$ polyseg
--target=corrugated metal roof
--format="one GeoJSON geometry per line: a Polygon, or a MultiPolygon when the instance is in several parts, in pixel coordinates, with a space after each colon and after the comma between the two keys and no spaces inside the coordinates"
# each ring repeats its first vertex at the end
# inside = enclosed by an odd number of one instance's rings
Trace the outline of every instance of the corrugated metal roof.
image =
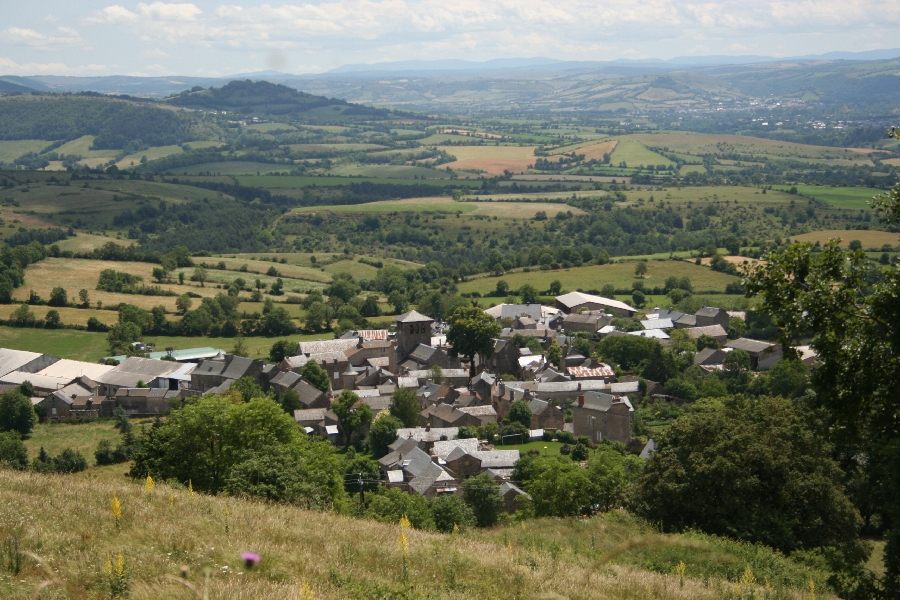
{"type": "Polygon", "coordinates": [[[16,370],[29,363],[41,357],[41,354],[32,352],[0,348],[0,375],[4,375],[12,371],[16,370]]]}
{"type": "Polygon", "coordinates": [[[71,381],[81,376],[86,376],[94,380],[101,375],[113,369],[113,365],[106,365],[65,359],[61,359],[53,364],[39,371],[38,374],[50,376],[54,377],[67,378],[71,381]]]}
{"type": "Polygon", "coordinates": [[[638,310],[623,302],[612,299],[579,292],[571,292],[557,297],[556,300],[565,306],[571,308],[587,303],[591,303],[603,306],[607,306],[632,313],[636,313],[638,310]]]}
{"type": "MultiPolygon", "coordinates": [[[[170,354],[177,361],[191,361],[207,359],[212,359],[220,354],[224,354],[224,350],[207,347],[201,347],[188,349],[168,351],[156,351],[148,353],[149,359],[161,360],[170,354]]],[[[105,357],[104,361],[111,359],[123,362],[129,358],[125,355],[105,357]]]]}

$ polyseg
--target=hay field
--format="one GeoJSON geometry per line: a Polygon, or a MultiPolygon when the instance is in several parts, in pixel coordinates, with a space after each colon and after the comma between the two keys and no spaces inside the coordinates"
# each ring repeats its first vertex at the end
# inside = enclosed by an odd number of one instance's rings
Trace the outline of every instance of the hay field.
{"type": "Polygon", "coordinates": [[[409,179],[450,179],[450,174],[445,171],[424,167],[408,165],[366,165],[352,164],[350,165],[341,165],[328,171],[330,175],[348,177],[363,177],[409,179]]]}
{"type": "Polygon", "coordinates": [[[172,172],[176,174],[201,175],[209,172],[215,174],[217,173],[225,175],[241,175],[243,174],[254,175],[258,172],[263,174],[287,172],[291,171],[291,165],[280,165],[247,161],[226,161],[222,162],[217,162],[173,168],[172,172]]]}
{"type": "MultiPolygon", "coordinates": [[[[49,310],[55,310],[59,313],[61,322],[66,325],[79,325],[86,326],[89,319],[93,317],[108,325],[112,325],[118,322],[118,312],[112,310],[86,309],[63,307],[54,307],[37,305],[30,307],[37,319],[44,319],[49,310]]],[[[0,319],[6,320],[21,305],[15,304],[0,305],[0,319]]],[[[75,297],[69,296],[69,301],[78,301],[77,290],[75,297]]]]}
{"type": "Polygon", "coordinates": [[[847,249],[851,240],[860,240],[864,249],[875,248],[879,250],[883,245],[888,244],[895,247],[900,245],[900,234],[885,231],[863,230],[824,230],[795,236],[790,239],[793,241],[814,243],[818,241],[823,244],[831,239],[838,238],[842,240],[840,246],[847,249]]]}
{"type": "Polygon", "coordinates": [[[256,123],[245,126],[245,129],[262,132],[266,133],[266,132],[282,130],[293,131],[297,130],[297,128],[291,125],[282,123],[256,123]]]}
{"type": "Polygon", "coordinates": [[[650,150],[640,142],[630,137],[624,137],[619,139],[615,148],[610,157],[610,165],[617,165],[623,161],[630,167],[664,164],[671,167],[672,163],[668,158],[650,150]]]}
{"type": "Polygon", "coordinates": [[[88,234],[88,233],[77,232],[77,235],[56,243],[62,251],[70,251],[78,253],[90,252],[97,248],[101,247],[108,242],[113,241],[117,243],[121,243],[121,241],[107,236],[88,234]]]}
{"type": "Polygon", "coordinates": [[[38,153],[54,142],[43,140],[19,140],[15,141],[0,141],[0,162],[11,163],[17,158],[27,153],[32,152],[38,153]]]}
{"type": "MultiPolygon", "coordinates": [[[[625,192],[630,203],[642,197],[646,202],[652,194],[657,204],[661,201],[669,202],[676,204],[691,202],[706,202],[727,201],[731,203],[737,200],[739,204],[787,204],[793,199],[797,202],[806,202],[803,198],[773,189],[764,194],[758,188],[738,186],[699,186],[697,187],[679,187],[665,188],[661,191],[635,190],[625,192]]],[[[645,206],[651,207],[655,205],[649,203],[645,206]]]]}
{"type": "MultiPolygon", "coordinates": [[[[454,213],[459,212],[470,215],[502,218],[507,219],[532,218],[540,211],[545,211],[550,218],[561,212],[571,211],[580,214],[585,214],[578,209],[564,204],[533,202],[456,202],[446,197],[433,197],[431,198],[416,198],[351,205],[304,207],[295,209],[291,212],[317,212],[370,213],[413,212],[435,212],[454,213]]],[[[522,193],[510,196],[522,197],[522,193]]]]}
{"type": "Polygon", "coordinates": [[[458,160],[442,165],[443,169],[448,167],[454,170],[472,170],[483,171],[492,175],[501,175],[506,171],[517,173],[522,173],[535,164],[536,157],[534,155],[535,146],[463,146],[441,147],[458,160]]]}
{"type": "Polygon", "coordinates": [[[619,142],[616,140],[612,140],[584,147],[577,150],[577,154],[585,154],[585,160],[602,160],[605,154],[613,154],[619,142]]]}
{"type": "MultiPolygon", "coordinates": [[[[824,159],[839,159],[844,164],[852,164],[860,158],[860,154],[853,149],[808,145],[748,136],[717,134],[663,133],[661,134],[637,134],[630,136],[634,140],[652,147],[667,147],[672,151],[696,155],[701,154],[715,154],[723,152],[733,152],[745,154],[760,154],[775,157],[824,159]]],[[[867,159],[862,163],[871,164],[867,159]]]]}
{"type": "Polygon", "coordinates": [[[900,158],[888,158],[890,159],[885,159],[881,161],[882,163],[890,165],[900,167],[900,158]]]}
{"type": "MultiPolygon", "coordinates": [[[[604,285],[611,284],[618,289],[630,289],[632,282],[638,280],[634,275],[635,262],[621,262],[607,265],[596,265],[557,270],[506,273],[499,277],[492,276],[475,279],[459,284],[460,293],[478,291],[483,295],[496,289],[496,282],[502,279],[508,282],[511,290],[515,290],[528,282],[540,291],[548,290],[551,282],[555,280],[560,280],[564,293],[577,290],[601,289],[604,285]]],[[[724,291],[726,285],[738,279],[734,277],[683,261],[649,261],[648,272],[643,280],[645,287],[650,288],[663,285],[666,278],[673,275],[678,277],[689,276],[696,293],[715,291],[724,291]]]]}
{"type": "Polygon", "coordinates": [[[813,580],[819,595],[823,595],[825,573],[802,566],[768,550],[705,536],[661,536],[629,515],[613,513],[589,519],[543,519],[448,535],[409,530],[405,547],[398,544],[399,525],[352,518],[335,512],[314,512],[295,507],[189,493],[158,481],[152,497],[145,495],[143,483],[91,469],[81,474],[56,476],[0,470],[0,533],[6,538],[15,530],[21,547],[52,567],[44,569],[32,558],[25,558],[21,573],[0,580],[0,595],[11,600],[33,599],[42,582],[54,581],[43,596],[87,598],[107,595],[103,574],[105,557],[122,555],[130,599],[185,599],[203,596],[177,582],[183,564],[190,584],[204,590],[204,572],[206,568],[209,598],[264,598],[274,600],[361,598],[444,598],[448,600],[534,598],[593,598],[597,600],[643,598],[712,600],[732,595],[763,596],[763,585],[736,584],[745,568],[771,583],[780,599],[806,599],[805,582],[813,580]],[[252,571],[245,567],[240,554],[249,550],[259,553],[261,561],[252,571]],[[121,503],[121,527],[116,527],[108,507],[114,495],[121,503]],[[686,577],[679,581],[673,571],[680,560],[686,564],[686,577]],[[643,570],[646,564],[654,564],[654,571],[643,570]]]}

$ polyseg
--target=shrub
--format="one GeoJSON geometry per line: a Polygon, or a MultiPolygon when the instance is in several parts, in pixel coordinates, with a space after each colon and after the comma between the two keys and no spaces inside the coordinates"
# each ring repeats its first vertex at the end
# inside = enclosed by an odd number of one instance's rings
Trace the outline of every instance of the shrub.
{"type": "Polygon", "coordinates": [[[475,516],[470,506],[457,495],[446,495],[437,497],[431,500],[431,510],[435,525],[438,531],[445,533],[452,533],[457,526],[460,530],[475,526],[475,516]]]}

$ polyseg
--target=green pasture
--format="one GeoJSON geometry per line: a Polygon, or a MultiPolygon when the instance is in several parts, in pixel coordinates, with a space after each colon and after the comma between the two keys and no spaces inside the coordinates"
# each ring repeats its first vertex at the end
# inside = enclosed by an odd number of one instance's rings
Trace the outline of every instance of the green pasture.
{"type": "Polygon", "coordinates": [[[656,165],[663,164],[671,167],[672,163],[668,158],[650,150],[641,143],[629,137],[623,137],[618,139],[618,143],[610,156],[610,165],[617,165],[624,160],[629,167],[636,167],[640,165],[656,165]]]}
{"type": "MultiPolygon", "coordinates": [[[[830,186],[796,185],[798,194],[824,202],[836,208],[847,209],[870,209],[869,203],[875,195],[885,194],[885,190],[865,187],[842,187],[830,186]]],[[[778,186],[778,189],[786,191],[792,186],[778,186]]]]}
{"type": "Polygon", "coordinates": [[[15,141],[0,141],[0,162],[7,163],[11,163],[17,158],[29,152],[39,153],[39,152],[54,142],[43,140],[19,140],[15,141]]]}
{"type": "Polygon", "coordinates": [[[738,280],[738,278],[684,261],[648,261],[648,274],[641,280],[634,275],[635,262],[628,262],[544,271],[539,269],[528,272],[515,272],[497,276],[482,277],[461,283],[458,286],[461,293],[478,292],[484,295],[495,290],[497,282],[502,279],[508,283],[511,290],[516,290],[526,284],[531,284],[541,291],[548,290],[552,281],[560,280],[564,293],[579,290],[600,290],[604,285],[611,284],[617,289],[630,289],[633,282],[642,280],[646,288],[662,287],[666,278],[670,276],[683,277],[690,277],[695,292],[724,291],[727,284],[738,280]]]}
{"type": "Polygon", "coordinates": [[[330,170],[329,174],[336,176],[349,177],[361,177],[403,179],[449,179],[451,174],[437,169],[407,165],[363,165],[351,164],[349,165],[341,165],[330,170]]]}

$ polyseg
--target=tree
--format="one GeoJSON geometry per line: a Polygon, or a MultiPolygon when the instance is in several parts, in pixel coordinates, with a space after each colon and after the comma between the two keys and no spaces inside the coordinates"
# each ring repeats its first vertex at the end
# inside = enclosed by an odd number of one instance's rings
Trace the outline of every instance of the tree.
{"type": "Polygon", "coordinates": [[[431,500],[430,506],[434,522],[437,530],[443,533],[451,533],[456,529],[463,530],[474,526],[476,522],[474,513],[464,500],[457,495],[445,495],[436,497],[431,500]]]}
{"type": "Polygon", "coordinates": [[[322,331],[330,327],[331,320],[329,307],[323,302],[314,302],[308,307],[304,322],[306,330],[314,333],[322,331]]]}
{"type": "Polygon", "coordinates": [[[436,364],[429,368],[430,378],[432,382],[439,385],[443,383],[444,381],[443,369],[438,365],[436,364]]]}
{"type": "Polygon", "coordinates": [[[392,416],[384,410],[374,420],[371,425],[368,438],[370,451],[375,458],[380,458],[388,454],[389,450],[388,445],[397,440],[397,429],[402,428],[403,424],[400,420],[392,416]]]}
{"type": "Polygon", "coordinates": [[[805,364],[795,357],[780,359],[769,371],[766,383],[766,393],[775,396],[782,396],[786,398],[799,397],[805,393],[809,382],[809,371],[805,364]]]}
{"type": "Polygon", "coordinates": [[[79,292],[80,307],[85,308],[90,308],[90,302],[89,293],[87,289],[81,289],[79,292]]]}
{"type": "Polygon", "coordinates": [[[631,295],[634,305],[639,308],[644,306],[646,299],[645,293],[638,289],[634,289],[631,295]]]}
{"type": "Polygon", "coordinates": [[[20,327],[33,327],[35,323],[36,318],[33,312],[27,304],[22,304],[12,312],[9,318],[9,324],[20,327]]]}
{"type": "Polygon", "coordinates": [[[359,310],[360,314],[364,317],[376,317],[380,315],[380,309],[378,303],[378,296],[372,295],[368,295],[359,310]]]}
{"type": "Polygon", "coordinates": [[[523,400],[516,400],[511,403],[508,412],[504,420],[510,423],[518,423],[522,425],[527,429],[531,430],[532,418],[532,411],[528,403],[523,400]]]}
{"type": "Polygon", "coordinates": [[[69,474],[83,471],[87,469],[88,465],[86,458],[79,452],[71,448],[65,448],[61,453],[52,459],[53,470],[58,473],[69,474]]]}
{"type": "Polygon", "coordinates": [[[281,307],[277,307],[265,314],[260,324],[260,331],[266,335],[290,335],[296,330],[291,317],[285,308],[281,307]]]}
{"type": "Polygon", "coordinates": [[[509,283],[505,280],[501,279],[497,281],[493,295],[497,297],[504,297],[508,295],[509,289],[509,283]]]}
{"type": "Polygon", "coordinates": [[[30,399],[18,389],[12,389],[0,395],[0,432],[13,431],[24,436],[30,434],[34,426],[38,422],[38,417],[34,410],[30,399]]]}
{"type": "Polygon", "coordinates": [[[767,545],[787,553],[797,550],[843,545],[858,540],[859,515],[842,490],[842,472],[829,455],[830,448],[817,437],[790,402],[779,398],[729,397],[721,410],[696,412],[681,417],[663,434],[638,483],[633,511],[670,532],[694,528],[710,533],[767,545]]]}
{"type": "Polygon", "coordinates": [[[179,296],[176,300],[176,306],[177,310],[183,314],[190,310],[192,306],[193,302],[190,296],[186,293],[179,296]]]}
{"type": "Polygon", "coordinates": [[[403,426],[409,428],[418,427],[420,423],[420,414],[422,409],[414,390],[409,388],[398,388],[393,392],[389,411],[391,415],[403,423],[403,426]]]}
{"type": "Polygon", "coordinates": [[[723,367],[728,371],[746,371],[750,370],[752,363],[749,353],[741,349],[735,349],[728,353],[723,360],[723,367]]]}
{"type": "Polygon", "coordinates": [[[703,334],[697,338],[696,342],[698,351],[702,350],[706,348],[717,349],[719,348],[719,343],[714,337],[707,334],[703,334]]]}
{"type": "Polygon", "coordinates": [[[556,455],[523,456],[517,464],[513,474],[513,479],[522,482],[525,489],[532,498],[535,516],[571,517],[590,513],[595,499],[596,492],[587,470],[574,463],[568,456],[556,455]]]}
{"type": "Polygon", "coordinates": [[[477,527],[491,527],[497,523],[503,506],[503,500],[499,489],[499,485],[487,472],[469,478],[462,483],[464,501],[472,509],[477,527]]]}
{"type": "Polygon", "coordinates": [[[468,357],[470,362],[470,376],[475,377],[475,354],[481,355],[485,360],[493,354],[494,340],[501,333],[501,327],[495,319],[479,308],[473,307],[459,307],[448,318],[449,329],[447,333],[447,341],[452,347],[453,355],[462,355],[468,357]]]}
{"type": "Polygon", "coordinates": [[[279,402],[283,410],[289,415],[293,415],[295,410],[303,409],[304,407],[300,401],[299,396],[295,390],[291,389],[287,389],[280,395],[279,402]]]}
{"type": "Polygon", "coordinates": [[[424,497],[417,494],[410,494],[398,488],[390,488],[373,496],[366,511],[367,517],[378,521],[396,525],[404,515],[415,529],[430,530],[436,529],[429,502],[424,497]]]}
{"type": "Polygon", "coordinates": [[[519,289],[519,294],[522,298],[522,302],[526,304],[531,304],[538,303],[540,299],[538,290],[532,284],[524,284],[519,289]]]}
{"type": "Polygon", "coordinates": [[[198,266],[194,268],[194,270],[191,279],[200,282],[201,287],[205,287],[205,282],[208,276],[206,268],[202,266],[198,266]]]}
{"type": "Polygon", "coordinates": [[[293,356],[297,348],[297,344],[288,340],[278,340],[271,346],[268,357],[271,362],[275,364],[281,363],[284,358],[289,356],[293,356]]]}
{"type": "Polygon", "coordinates": [[[344,439],[345,447],[349,447],[355,432],[372,422],[372,412],[371,408],[368,404],[359,401],[359,396],[348,390],[343,390],[340,395],[332,404],[332,409],[338,420],[344,439]]]}
{"type": "Polygon", "coordinates": [[[59,312],[54,309],[50,309],[47,313],[44,318],[45,328],[55,329],[60,328],[62,324],[59,312]]]}
{"type": "Polygon", "coordinates": [[[107,339],[111,352],[125,354],[131,350],[131,343],[139,340],[141,335],[141,330],[140,326],[129,322],[119,323],[110,328],[107,339]]]}
{"type": "Polygon", "coordinates": [[[19,434],[14,431],[0,433],[0,466],[4,466],[18,470],[26,470],[28,467],[28,455],[27,450],[19,434]]]}
{"type": "Polygon", "coordinates": [[[392,290],[388,296],[388,302],[393,308],[393,312],[398,315],[402,314],[408,310],[408,299],[405,293],[399,290],[392,290]]]}
{"type": "Polygon", "coordinates": [[[562,350],[558,343],[555,337],[551,342],[546,351],[545,355],[548,361],[555,366],[559,367],[562,357],[562,350]]]}
{"type": "Polygon", "coordinates": [[[640,260],[635,266],[634,273],[636,277],[643,279],[648,271],[648,266],[646,260],[640,260]]]}
{"type": "Polygon", "coordinates": [[[561,294],[562,289],[562,285],[559,280],[555,280],[550,283],[549,290],[550,296],[557,296],[561,294]]]}
{"type": "Polygon", "coordinates": [[[56,307],[63,307],[67,306],[67,293],[65,289],[61,287],[54,287],[51,291],[50,296],[48,301],[48,305],[56,307]]]}
{"type": "Polygon", "coordinates": [[[152,271],[152,277],[156,279],[158,283],[162,283],[164,279],[166,279],[168,275],[168,271],[163,267],[154,267],[152,271]]]}
{"type": "Polygon", "coordinates": [[[300,375],[307,381],[322,392],[327,393],[330,389],[330,381],[327,372],[314,360],[308,360],[301,368],[300,375]]]}

